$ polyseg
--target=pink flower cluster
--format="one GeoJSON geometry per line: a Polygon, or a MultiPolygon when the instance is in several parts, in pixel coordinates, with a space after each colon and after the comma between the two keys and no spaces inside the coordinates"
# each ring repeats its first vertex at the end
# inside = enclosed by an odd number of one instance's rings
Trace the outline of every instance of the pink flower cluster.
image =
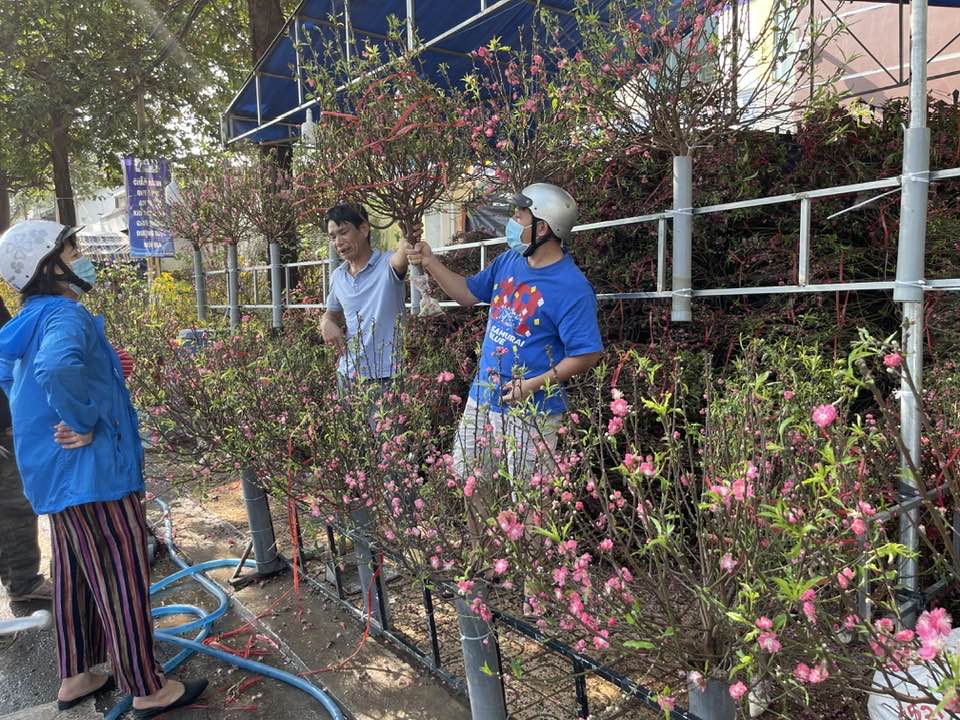
{"type": "Polygon", "coordinates": [[[623,464],[626,469],[632,472],[636,470],[647,477],[653,477],[656,473],[656,469],[652,455],[648,455],[644,458],[638,455],[629,452],[624,454],[623,464]]]}
{"type": "Polygon", "coordinates": [[[624,422],[624,418],[630,413],[631,407],[623,397],[623,393],[615,387],[612,392],[613,399],[609,406],[613,416],[608,423],[608,433],[611,437],[617,434],[623,429],[624,422]]]}
{"type": "Polygon", "coordinates": [[[802,605],[802,610],[809,623],[816,624],[816,611],[814,601],[816,598],[816,592],[812,589],[808,589],[802,594],[800,598],[802,605]]]}
{"type": "Polygon", "coordinates": [[[824,429],[832,424],[835,420],[837,416],[837,410],[835,406],[831,404],[823,404],[814,408],[811,415],[812,420],[819,428],[824,429]]]}
{"type": "MultiPolygon", "coordinates": [[[[707,491],[716,497],[722,504],[724,508],[729,509],[734,501],[741,502],[756,496],[752,479],[756,477],[756,468],[750,463],[747,474],[731,481],[719,478],[711,480],[707,477],[707,491]]],[[[719,505],[712,503],[710,509],[715,512],[719,510],[719,505]]]]}
{"type": "Polygon", "coordinates": [[[874,621],[874,628],[877,634],[869,643],[871,650],[876,657],[885,660],[886,667],[894,672],[898,672],[910,664],[913,650],[914,631],[907,629],[897,631],[891,618],[882,618],[874,621]]]}
{"type": "Polygon", "coordinates": [[[738,681],[730,686],[728,691],[730,696],[735,700],[739,700],[747,693],[748,689],[746,685],[741,681],[738,681]]]}
{"type": "Polygon", "coordinates": [[[919,657],[928,661],[933,660],[944,648],[946,639],[952,629],[952,619],[944,608],[937,608],[930,611],[924,611],[916,622],[916,634],[920,641],[921,646],[918,652],[919,657]]]}
{"type": "Polygon", "coordinates": [[[848,588],[850,581],[854,580],[855,574],[851,568],[847,567],[837,574],[837,582],[841,589],[845,590],[848,588]]]}
{"type": "Polygon", "coordinates": [[[497,524],[510,541],[519,541],[524,536],[524,526],[522,522],[518,520],[516,513],[508,510],[504,510],[499,513],[497,517],[497,524]]]}
{"type": "Polygon", "coordinates": [[[799,682],[811,685],[819,684],[829,678],[829,673],[825,661],[821,661],[820,663],[812,667],[803,662],[799,662],[794,669],[794,676],[799,682]]]}

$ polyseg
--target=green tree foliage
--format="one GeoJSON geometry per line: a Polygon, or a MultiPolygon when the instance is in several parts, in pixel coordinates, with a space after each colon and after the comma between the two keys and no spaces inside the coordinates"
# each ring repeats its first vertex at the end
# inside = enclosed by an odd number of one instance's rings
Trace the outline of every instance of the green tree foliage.
{"type": "Polygon", "coordinates": [[[51,0],[25,0],[0,5],[0,139],[17,154],[10,159],[0,151],[0,179],[5,169],[22,182],[10,187],[50,185],[50,169],[62,219],[73,220],[73,194],[69,160],[81,154],[92,159],[107,183],[119,180],[119,155],[134,152],[179,158],[219,139],[218,112],[250,68],[250,13],[265,4],[279,8],[280,16],[290,9],[290,2],[238,0],[212,3],[207,0],[77,0],[68,4],[51,0]]]}

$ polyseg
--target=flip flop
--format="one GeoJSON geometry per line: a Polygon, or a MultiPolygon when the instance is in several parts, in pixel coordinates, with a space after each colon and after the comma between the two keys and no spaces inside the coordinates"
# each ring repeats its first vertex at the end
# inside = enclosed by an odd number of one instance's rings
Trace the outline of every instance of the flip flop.
{"type": "Polygon", "coordinates": [[[116,683],[113,676],[108,676],[105,682],[97,688],[75,699],[67,701],[57,700],[58,711],[64,711],[72,708],[82,703],[91,697],[99,693],[113,691],[116,687],[116,683]]]}
{"type": "Polygon", "coordinates": [[[175,709],[193,704],[203,693],[206,689],[208,685],[208,680],[204,678],[198,680],[188,681],[184,681],[184,691],[180,698],[172,703],[159,707],[144,709],[133,709],[133,717],[139,720],[145,720],[156,717],[175,709]]]}

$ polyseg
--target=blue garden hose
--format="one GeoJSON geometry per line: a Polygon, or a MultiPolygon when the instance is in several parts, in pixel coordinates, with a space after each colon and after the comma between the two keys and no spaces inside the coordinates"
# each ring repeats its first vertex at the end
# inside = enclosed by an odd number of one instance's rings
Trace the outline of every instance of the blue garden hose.
{"type": "MultiPolygon", "coordinates": [[[[218,607],[212,612],[190,605],[181,604],[152,608],[152,616],[156,618],[177,615],[194,615],[198,619],[173,628],[155,631],[156,640],[182,647],[181,651],[163,665],[163,673],[168,674],[194,653],[202,653],[247,671],[278,680],[303,691],[321,703],[331,720],[344,720],[344,715],[335,702],[319,688],[302,678],[266,664],[238,657],[210,647],[202,643],[209,633],[211,626],[227,612],[229,602],[226,594],[218,585],[202,574],[205,570],[238,566],[240,559],[214,560],[190,566],[177,554],[173,539],[173,531],[168,506],[161,500],[153,498],[164,512],[164,521],[167,534],[169,555],[181,570],[164,578],[150,587],[150,595],[154,594],[181,580],[189,577],[197,582],[218,601],[218,607]],[[194,630],[198,631],[192,641],[178,636],[194,630]]],[[[132,706],[132,697],[126,696],[105,715],[105,720],[116,720],[132,706]]],[[[256,567],[256,562],[246,561],[245,567],[256,567]]]]}

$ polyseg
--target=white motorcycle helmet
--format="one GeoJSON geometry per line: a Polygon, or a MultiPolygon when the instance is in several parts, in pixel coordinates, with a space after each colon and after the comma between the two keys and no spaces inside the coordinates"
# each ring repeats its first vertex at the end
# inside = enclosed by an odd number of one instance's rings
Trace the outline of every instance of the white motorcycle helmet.
{"type": "Polygon", "coordinates": [[[65,226],[56,222],[41,220],[28,220],[16,224],[7,229],[0,237],[0,276],[17,291],[22,291],[34,276],[41,263],[54,252],[62,248],[64,242],[78,232],[82,228],[65,226]]]}
{"type": "Polygon", "coordinates": [[[512,197],[511,204],[515,207],[529,209],[534,217],[547,223],[555,236],[565,243],[572,237],[572,228],[576,224],[578,216],[578,208],[575,199],[564,189],[550,183],[534,183],[523,188],[520,193],[512,197]]]}

